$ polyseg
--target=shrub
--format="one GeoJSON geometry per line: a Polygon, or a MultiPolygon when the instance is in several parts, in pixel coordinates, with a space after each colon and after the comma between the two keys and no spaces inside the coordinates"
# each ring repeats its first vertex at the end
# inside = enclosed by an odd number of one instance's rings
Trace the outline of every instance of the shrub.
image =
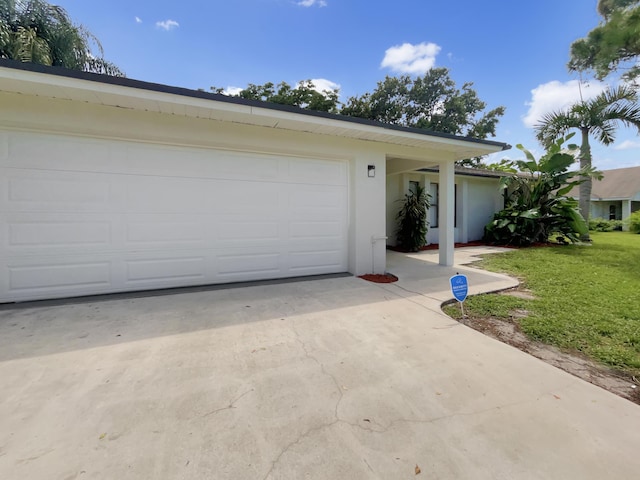
{"type": "Polygon", "coordinates": [[[631,214],[631,215],[628,219],[629,230],[634,233],[640,234],[640,210],[631,214]]]}
{"type": "Polygon", "coordinates": [[[594,218],[589,220],[589,230],[592,231],[605,232],[618,231],[622,230],[623,221],[619,220],[607,220],[603,218],[594,218]]]}
{"type": "Polygon", "coordinates": [[[427,213],[430,206],[430,196],[423,187],[417,186],[416,191],[412,191],[405,196],[402,207],[397,216],[399,223],[397,234],[398,245],[404,250],[413,252],[417,251],[426,244],[426,236],[428,228],[427,213]]]}
{"type": "MultiPolygon", "coordinates": [[[[497,244],[526,246],[536,243],[546,243],[553,234],[561,238],[563,242],[578,242],[581,236],[588,232],[587,224],[579,213],[577,200],[566,196],[573,188],[583,182],[581,175],[597,176],[593,169],[574,171],[568,170],[575,160],[574,156],[563,149],[563,143],[574,135],[570,135],[565,138],[560,138],[551,146],[546,154],[537,161],[532,154],[521,145],[516,146],[526,155],[526,160],[511,161],[507,165],[513,173],[501,179],[501,186],[507,189],[507,200],[505,209],[495,214],[492,220],[485,227],[485,240],[497,244]]],[[[570,145],[568,151],[576,151],[578,146],[570,145]]]]}

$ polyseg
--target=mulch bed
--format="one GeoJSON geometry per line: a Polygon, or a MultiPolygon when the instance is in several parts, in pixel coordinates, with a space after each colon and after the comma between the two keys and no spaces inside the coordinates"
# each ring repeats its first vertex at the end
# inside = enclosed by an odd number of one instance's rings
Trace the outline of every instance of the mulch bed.
{"type": "MultiPolygon", "coordinates": [[[[453,248],[472,247],[496,247],[517,249],[524,248],[532,248],[561,246],[560,244],[551,242],[547,243],[536,243],[526,247],[520,247],[512,245],[498,245],[480,241],[473,241],[475,242],[459,243],[455,243],[453,248]]],[[[439,244],[433,243],[428,245],[421,247],[419,251],[439,250],[439,244]]],[[[388,250],[405,253],[412,253],[396,246],[387,246],[388,250]]]]}
{"type": "MultiPolygon", "coordinates": [[[[454,247],[457,248],[463,247],[484,246],[491,246],[487,243],[478,241],[477,242],[455,243],[454,247]]],[[[439,248],[439,244],[433,243],[420,248],[420,251],[436,250],[439,248]]],[[[387,246],[387,249],[394,251],[405,253],[409,253],[407,251],[400,248],[396,246],[387,246]]]]}
{"type": "Polygon", "coordinates": [[[398,281],[398,277],[397,276],[388,273],[384,274],[367,274],[357,277],[365,280],[376,283],[392,283],[398,281]]]}

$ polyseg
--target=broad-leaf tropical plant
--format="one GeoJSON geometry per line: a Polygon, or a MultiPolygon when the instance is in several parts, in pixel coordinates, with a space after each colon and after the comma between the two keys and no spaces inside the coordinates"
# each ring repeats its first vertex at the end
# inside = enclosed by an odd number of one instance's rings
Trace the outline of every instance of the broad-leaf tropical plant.
{"type": "Polygon", "coordinates": [[[431,197],[422,186],[416,185],[414,190],[410,191],[402,200],[402,206],[397,216],[398,223],[397,236],[397,240],[399,247],[406,251],[416,252],[426,244],[426,236],[428,229],[427,214],[430,207],[430,201],[431,197]]]}
{"type": "Polygon", "coordinates": [[[501,179],[501,187],[505,189],[506,203],[505,209],[497,213],[485,228],[485,240],[496,244],[526,246],[536,243],[547,243],[552,235],[573,242],[578,242],[588,231],[587,224],[578,211],[578,202],[567,195],[572,189],[583,182],[585,177],[599,176],[591,167],[575,171],[568,170],[575,161],[576,145],[570,145],[564,150],[563,146],[574,134],[557,140],[549,146],[547,153],[537,161],[532,153],[519,144],[517,148],[524,153],[526,160],[515,160],[503,165],[503,170],[512,172],[501,179]]]}
{"type": "MultiPolygon", "coordinates": [[[[634,89],[624,85],[614,88],[610,88],[591,99],[577,103],[562,111],[558,111],[546,114],[535,127],[538,140],[546,147],[554,144],[557,138],[567,134],[571,130],[578,130],[581,135],[581,141],[579,157],[581,169],[591,169],[592,159],[590,140],[591,135],[603,145],[611,145],[615,140],[616,128],[621,124],[628,127],[633,127],[640,132],[640,108],[637,103],[638,98],[634,89]]],[[[591,176],[585,176],[579,190],[579,200],[580,210],[585,220],[589,221],[590,202],[592,186],[591,176]]],[[[583,240],[589,240],[588,232],[584,235],[583,240]]]]}
{"type": "Polygon", "coordinates": [[[117,76],[123,76],[122,72],[112,63],[104,59],[103,49],[98,39],[81,25],[75,25],[62,7],[50,4],[43,0],[0,0],[0,57],[21,61],[117,76]]]}

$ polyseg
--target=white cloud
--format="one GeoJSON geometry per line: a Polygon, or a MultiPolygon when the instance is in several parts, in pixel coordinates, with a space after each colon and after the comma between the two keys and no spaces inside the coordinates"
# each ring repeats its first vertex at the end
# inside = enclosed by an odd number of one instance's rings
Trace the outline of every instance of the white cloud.
{"type": "Polygon", "coordinates": [[[636,149],[640,148],[640,142],[636,141],[626,140],[619,145],[615,145],[617,146],[613,147],[616,150],[623,150],[636,149]]]}
{"type": "Polygon", "coordinates": [[[241,87],[227,86],[221,93],[225,95],[232,96],[237,95],[244,89],[241,87]]]}
{"type": "Polygon", "coordinates": [[[135,22],[139,24],[142,23],[142,19],[137,16],[135,16],[135,22]]]}
{"type": "Polygon", "coordinates": [[[168,20],[160,21],[156,22],[156,26],[166,31],[169,31],[179,27],[179,23],[177,21],[170,19],[166,19],[168,20]]]}
{"type": "Polygon", "coordinates": [[[580,101],[582,91],[582,98],[585,100],[595,97],[607,88],[606,84],[599,82],[591,82],[587,84],[582,84],[577,80],[572,80],[567,82],[553,81],[540,85],[531,91],[532,96],[530,101],[525,103],[529,108],[528,112],[522,119],[525,126],[532,127],[538,123],[545,114],[565,109],[571,105],[580,101]]]}
{"type": "Polygon", "coordinates": [[[309,7],[316,5],[319,7],[326,7],[328,3],[324,0],[301,0],[296,3],[298,6],[309,7]]]}
{"type": "Polygon", "coordinates": [[[315,87],[315,90],[322,94],[324,90],[325,91],[338,90],[342,87],[340,85],[327,79],[320,78],[318,79],[311,79],[315,87]]]}
{"type": "Polygon", "coordinates": [[[434,43],[423,43],[415,45],[408,43],[392,47],[386,50],[384,59],[381,64],[381,68],[389,68],[394,71],[402,73],[415,74],[423,74],[430,70],[435,64],[436,57],[442,48],[434,43]]]}

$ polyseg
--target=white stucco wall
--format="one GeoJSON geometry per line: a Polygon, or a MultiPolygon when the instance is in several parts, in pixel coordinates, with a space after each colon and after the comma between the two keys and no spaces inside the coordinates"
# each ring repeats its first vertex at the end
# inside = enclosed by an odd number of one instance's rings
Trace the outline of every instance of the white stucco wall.
{"type": "Polygon", "coordinates": [[[471,177],[468,179],[469,189],[469,198],[467,219],[469,232],[467,241],[481,240],[484,234],[484,227],[492,218],[493,214],[504,208],[504,199],[502,192],[499,188],[499,179],[490,179],[471,177]]]}
{"type": "MultiPolygon", "coordinates": [[[[504,202],[498,178],[490,178],[456,175],[455,179],[456,189],[456,225],[454,231],[455,242],[468,242],[482,239],[484,232],[484,227],[490,220],[495,212],[503,208],[504,202]]],[[[418,182],[429,190],[430,184],[439,182],[438,174],[417,172],[388,176],[386,181],[387,193],[387,232],[389,245],[396,245],[397,213],[401,206],[400,201],[409,190],[410,182],[418,182]]],[[[430,226],[427,235],[427,243],[439,243],[440,232],[438,227],[430,226]]],[[[429,218],[433,225],[435,218],[435,212],[430,212],[429,218]]]]}
{"type": "Polygon", "coordinates": [[[400,201],[404,196],[405,191],[404,180],[404,175],[400,174],[401,175],[391,175],[386,177],[386,228],[387,244],[390,245],[395,246],[397,242],[396,236],[397,224],[397,214],[401,206],[400,201]]]}

